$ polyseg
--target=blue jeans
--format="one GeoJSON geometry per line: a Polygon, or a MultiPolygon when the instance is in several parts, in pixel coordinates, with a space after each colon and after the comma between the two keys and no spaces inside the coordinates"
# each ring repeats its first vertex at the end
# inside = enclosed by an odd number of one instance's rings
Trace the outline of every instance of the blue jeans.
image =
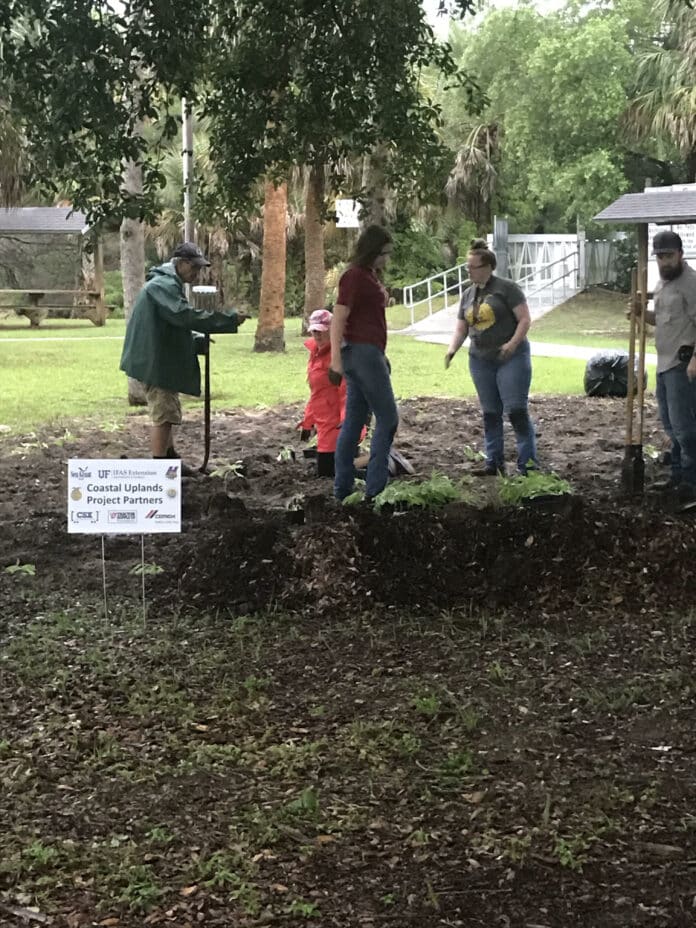
{"type": "Polygon", "coordinates": [[[518,452],[517,465],[519,473],[526,474],[529,463],[537,464],[537,456],[535,431],[528,412],[528,398],[531,381],[531,362],[529,342],[525,339],[509,359],[503,361],[483,359],[469,352],[469,368],[479,399],[483,415],[486,464],[492,468],[504,468],[504,450],[503,414],[507,415],[514,430],[518,452]]]}
{"type": "Polygon", "coordinates": [[[388,456],[398,424],[398,412],[391,384],[388,362],[383,352],[376,345],[354,342],[344,344],[341,354],[347,389],[347,395],[344,421],[340,431],[335,454],[335,476],[334,491],[337,499],[342,500],[353,491],[355,478],[354,457],[362,429],[371,411],[375,415],[375,426],[371,441],[366,478],[366,496],[374,497],[384,489],[388,480],[388,456]]]}
{"type": "Polygon", "coordinates": [[[672,443],[672,479],[676,484],[682,481],[696,486],[696,381],[690,381],[686,373],[687,364],[681,364],[657,375],[656,396],[661,421],[666,432],[672,443]]]}

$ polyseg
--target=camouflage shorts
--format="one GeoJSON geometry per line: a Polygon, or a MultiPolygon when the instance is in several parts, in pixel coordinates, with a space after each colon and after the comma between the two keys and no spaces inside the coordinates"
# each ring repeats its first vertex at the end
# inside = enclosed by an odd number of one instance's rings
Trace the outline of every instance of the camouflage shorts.
{"type": "Polygon", "coordinates": [[[153,426],[172,425],[180,425],[182,421],[182,410],[178,393],[154,386],[146,386],[145,391],[149,412],[153,426]]]}

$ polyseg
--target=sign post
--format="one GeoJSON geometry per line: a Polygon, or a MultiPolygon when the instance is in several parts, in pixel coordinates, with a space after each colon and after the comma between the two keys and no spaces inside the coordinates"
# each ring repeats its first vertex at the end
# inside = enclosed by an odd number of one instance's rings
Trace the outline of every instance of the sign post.
{"type": "Polygon", "coordinates": [[[109,534],[132,534],[141,536],[142,605],[144,622],[146,617],[144,543],[144,534],[177,533],[181,531],[181,461],[174,459],[69,459],[68,464],[68,500],[67,507],[68,533],[101,535],[102,565],[105,616],[108,622],[106,584],[105,536],[109,534]]]}

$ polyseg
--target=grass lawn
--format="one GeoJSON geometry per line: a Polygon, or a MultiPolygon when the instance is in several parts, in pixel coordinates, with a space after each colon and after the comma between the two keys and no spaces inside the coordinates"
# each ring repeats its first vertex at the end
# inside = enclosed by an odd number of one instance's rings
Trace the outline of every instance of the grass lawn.
{"type": "MultiPolygon", "coordinates": [[[[120,422],[127,413],[124,379],[118,368],[125,321],[113,318],[102,329],[80,320],[50,320],[32,331],[23,319],[0,317],[0,367],[4,373],[0,426],[15,432],[30,430],[50,422],[55,424],[75,418],[91,418],[101,425],[120,422]]],[[[287,351],[282,355],[253,353],[254,323],[247,323],[237,336],[217,336],[212,356],[212,408],[268,406],[306,399],[306,353],[300,331],[300,319],[292,318],[286,322],[287,351]]],[[[600,347],[626,347],[628,325],[624,317],[625,296],[597,292],[576,297],[534,324],[533,340],[600,347]]],[[[389,345],[395,391],[399,397],[472,395],[474,391],[465,357],[462,353],[448,372],[443,369],[444,346],[413,341],[409,336],[391,335],[389,345]]],[[[585,361],[536,357],[531,392],[539,394],[582,394],[585,361]]],[[[201,399],[185,399],[187,407],[201,407],[201,399]]],[[[394,325],[394,314],[404,307],[390,309],[390,324],[394,325]]]]}
{"type": "MultiPolygon", "coordinates": [[[[626,294],[596,289],[586,293],[579,294],[534,322],[530,336],[534,341],[604,348],[615,348],[628,349],[629,323],[625,316],[628,298],[626,294]]],[[[648,328],[647,351],[654,351],[653,329],[648,328]]]]}
{"type": "MultiPolygon", "coordinates": [[[[534,322],[530,337],[537,342],[565,344],[602,348],[627,349],[629,334],[629,324],[625,314],[628,298],[626,294],[597,289],[577,295],[534,322]]],[[[401,304],[388,309],[388,325],[393,332],[411,325],[410,311],[401,304]]],[[[417,307],[416,322],[428,316],[427,305],[417,307]]],[[[440,297],[433,301],[433,311],[443,309],[444,300],[440,297]]],[[[649,352],[654,350],[654,339],[650,328],[647,343],[649,352]]]]}

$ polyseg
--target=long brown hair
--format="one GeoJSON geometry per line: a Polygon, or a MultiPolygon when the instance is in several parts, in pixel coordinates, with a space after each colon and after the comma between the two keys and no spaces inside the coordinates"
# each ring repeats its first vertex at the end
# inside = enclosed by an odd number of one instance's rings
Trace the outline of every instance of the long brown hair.
{"type": "Polygon", "coordinates": [[[370,268],[381,253],[385,245],[394,243],[389,231],[380,225],[372,224],[363,231],[357,240],[350,263],[355,266],[370,268]]]}

